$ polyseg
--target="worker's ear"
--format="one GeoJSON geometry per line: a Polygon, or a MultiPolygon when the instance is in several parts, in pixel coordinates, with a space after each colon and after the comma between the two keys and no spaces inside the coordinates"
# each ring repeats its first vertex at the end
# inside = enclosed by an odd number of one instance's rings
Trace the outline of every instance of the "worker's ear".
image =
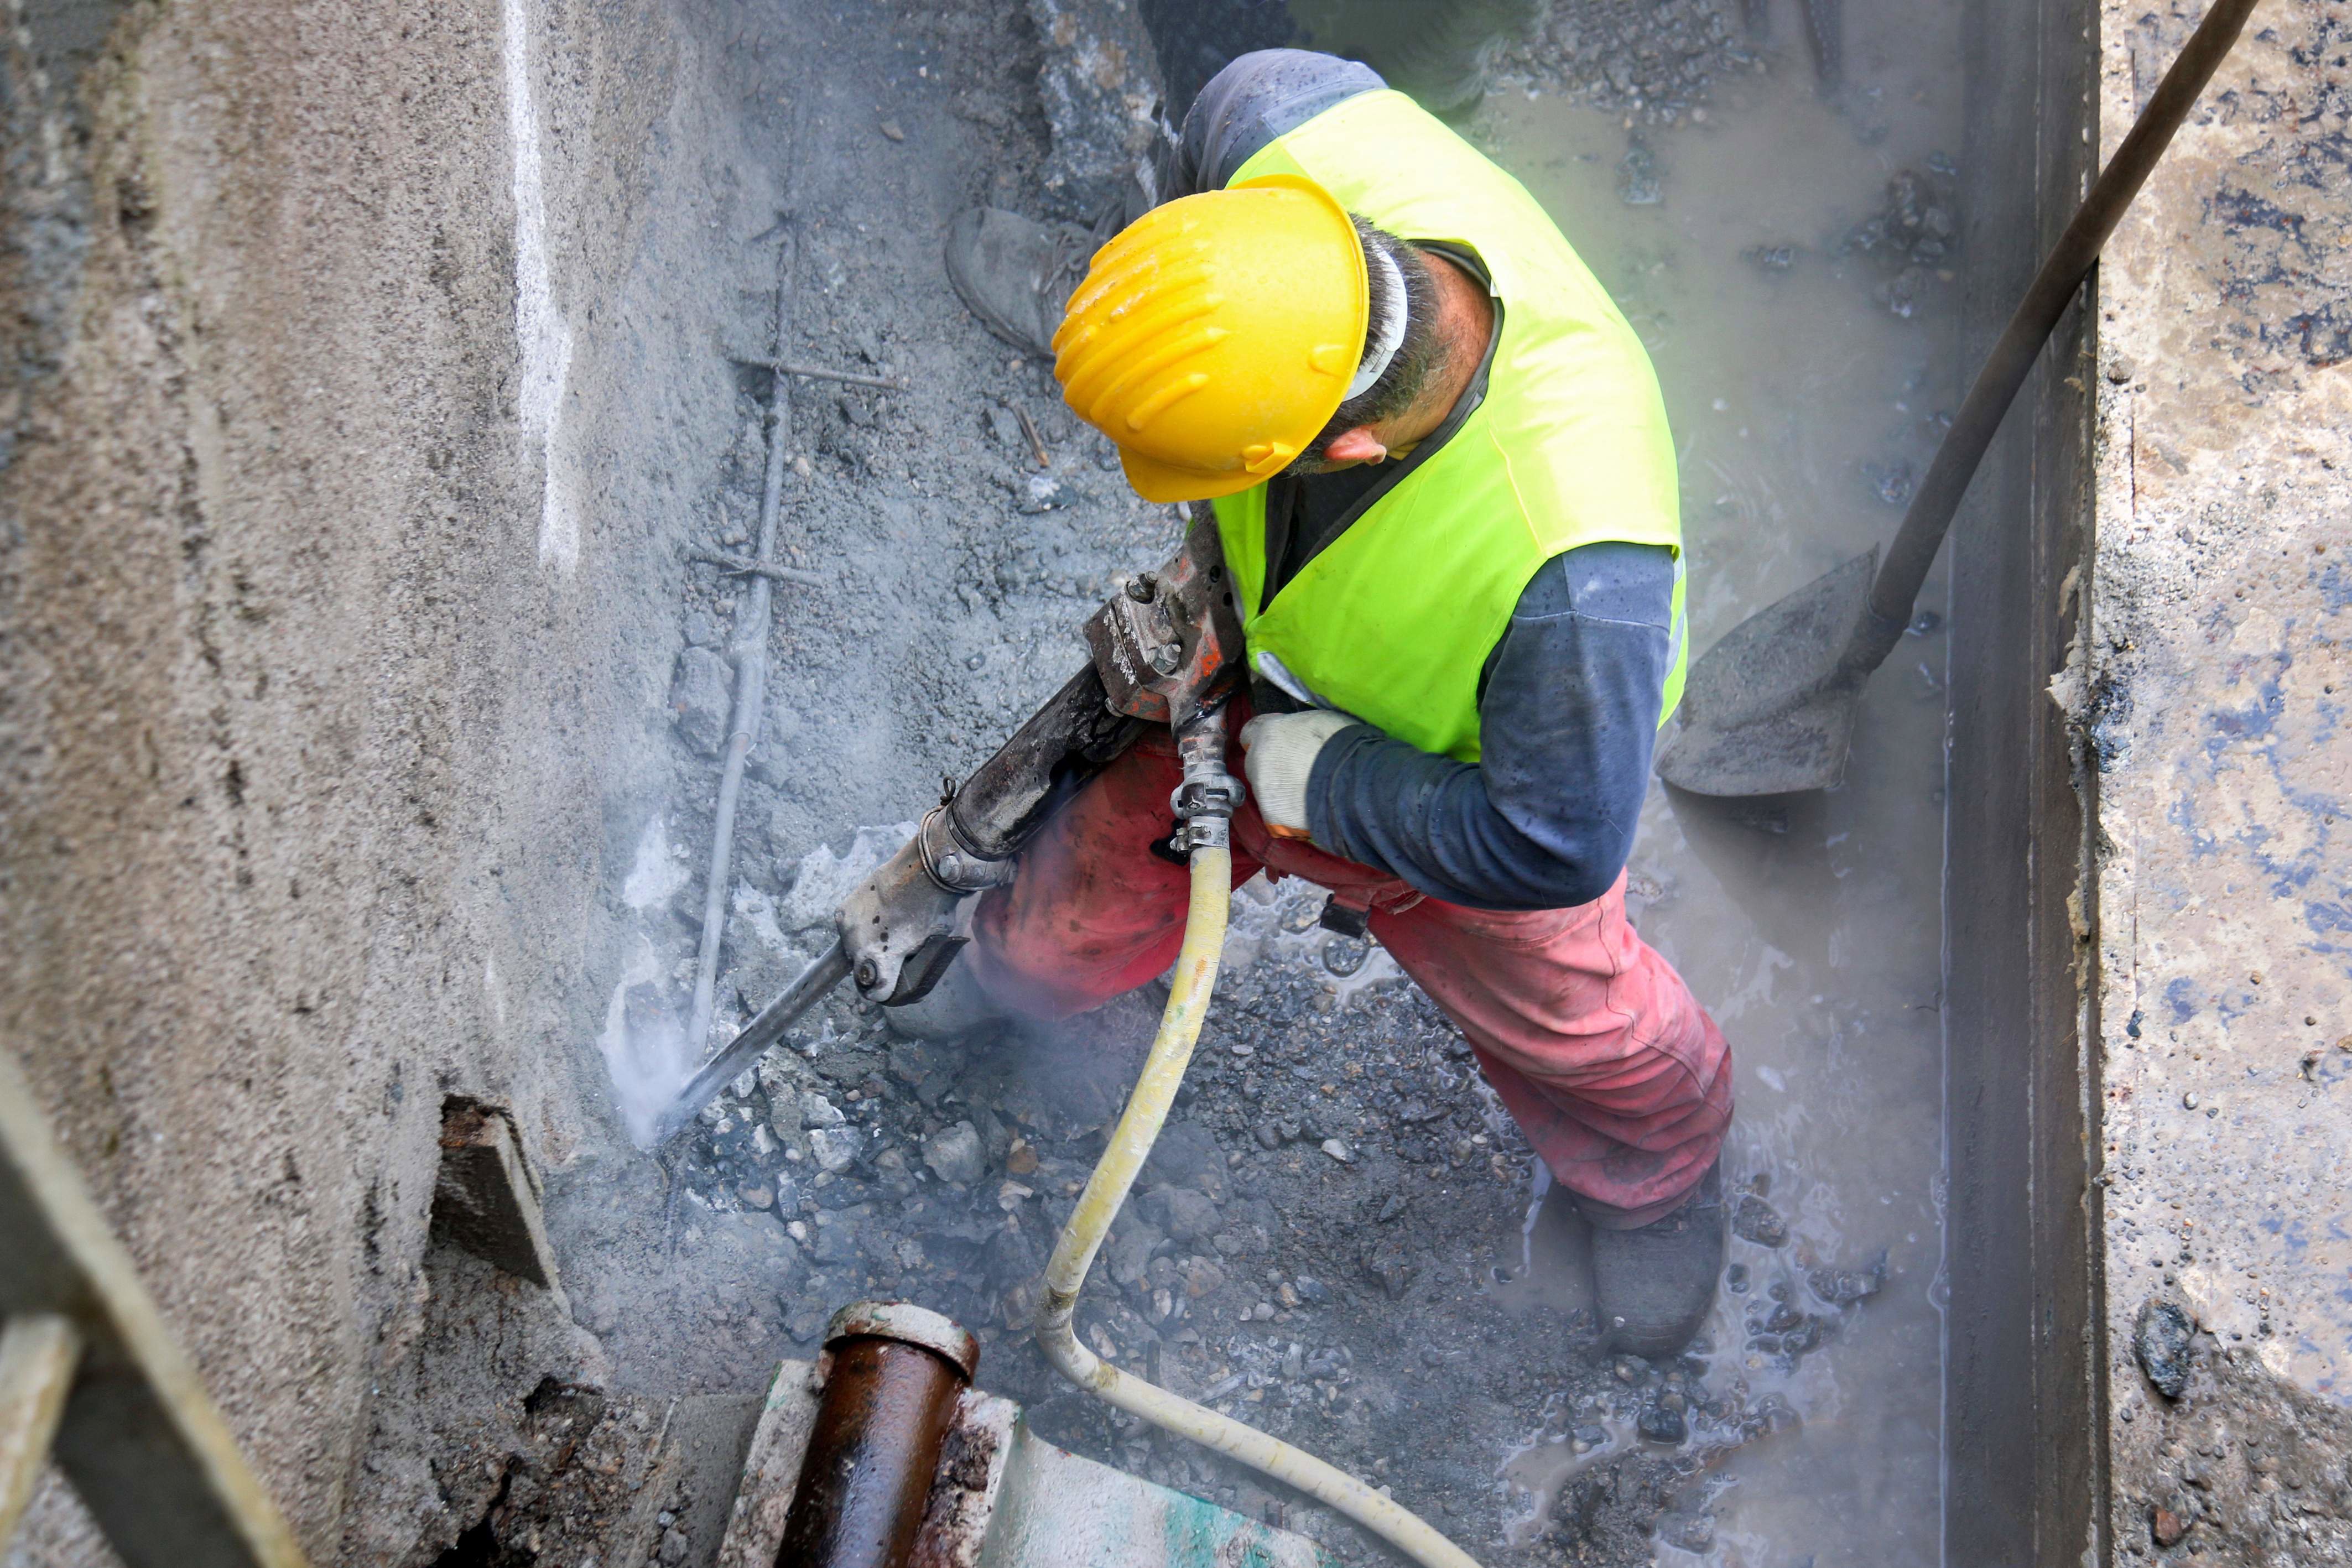
{"type": "Polygon", "coordinates": [[[1327,460],[1337,463],[1379,462],[1388,455],[1387,448],[1372,433],[1369,426],[1357,426],[1341,433],[1328,443],[1323,453],[1327,460]]]}

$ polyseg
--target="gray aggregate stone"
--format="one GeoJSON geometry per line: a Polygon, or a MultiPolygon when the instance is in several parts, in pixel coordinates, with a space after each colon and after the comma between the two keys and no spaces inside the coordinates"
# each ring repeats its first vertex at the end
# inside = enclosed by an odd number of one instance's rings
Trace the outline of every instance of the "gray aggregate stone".
{"type": "Polygon", "coordinates": [[[678,657],[669,700],[680,738],[696,752],[715,757],[726,738],[730,706],[730,672],[726,661],[717,653],[703,647],[688,647],[678,657]]]}

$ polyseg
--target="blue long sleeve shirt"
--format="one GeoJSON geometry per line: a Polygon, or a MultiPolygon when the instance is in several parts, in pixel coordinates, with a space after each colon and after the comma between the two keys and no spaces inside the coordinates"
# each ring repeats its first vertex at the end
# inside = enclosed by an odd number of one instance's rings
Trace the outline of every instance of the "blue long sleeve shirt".
{"type": "Polygon", "coordinates": [[[1318,753],[1307,784],[1308,824],[1316,841],[1337,854],[1393,873],[1424,894],[1456,904],[1497,910],[1567,907],[1590,902],[1606,892],[1624,866],[1646,790],[1671,644],[1674,553],[1662,547],[1612,542],[1586,545],[1551,559],[1524,590],[1507,630],[1488,661],[1479,700],[1482,759],[1475,766],[1424,752],[1364,724],[1342,730],[1318,753]]]}

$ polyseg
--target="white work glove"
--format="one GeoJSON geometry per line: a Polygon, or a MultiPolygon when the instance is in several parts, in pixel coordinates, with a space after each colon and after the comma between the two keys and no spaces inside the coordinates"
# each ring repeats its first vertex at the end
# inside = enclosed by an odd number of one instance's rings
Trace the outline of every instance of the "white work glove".
{"type": "Polygon", "coordinates": [[[1321,709],[1288,714],[1255,716],[1243,728],[1239,737],[1245,749],[1244,767],[1247,782],[1266,824],[1276,838],[1309,839],[1307,789],[1317,756],[1332,736],[1360,722],[1344,714],[1321,709]]]}

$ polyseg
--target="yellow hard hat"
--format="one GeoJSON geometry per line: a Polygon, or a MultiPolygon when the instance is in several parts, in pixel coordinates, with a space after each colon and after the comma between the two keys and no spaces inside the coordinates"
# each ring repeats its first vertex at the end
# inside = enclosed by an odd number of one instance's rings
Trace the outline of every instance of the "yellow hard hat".
{"type": "Polygon", "coordinates": [[[1370,297],[1362,249],[1349,214],[1328,192],[1302,177],[1272,175],[1164,204],[1135,221],[1097,251],[1055,337],[1055,373],[1070,408],[1117,444],[1132,487],[1153,502],[1181,502],[1225,496],[1260,483],[1297,457],[1342,402],[1365,344],[1370,297]]]}

